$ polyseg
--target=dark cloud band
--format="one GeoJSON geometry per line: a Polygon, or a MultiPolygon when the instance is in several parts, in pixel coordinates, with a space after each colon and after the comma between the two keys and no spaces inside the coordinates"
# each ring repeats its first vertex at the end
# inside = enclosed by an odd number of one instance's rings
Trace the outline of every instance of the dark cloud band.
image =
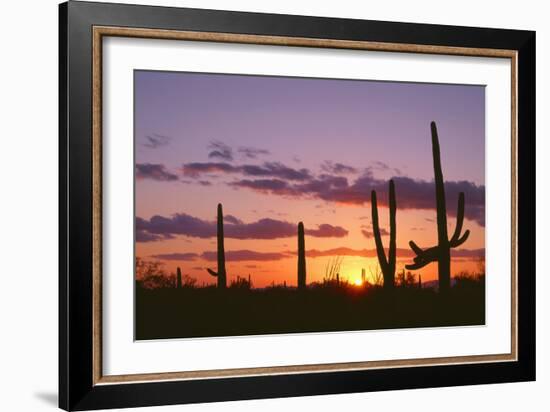
{"type": "MultiPolygon", "coordinates": [[[[225,251],[225,257],[228,262],[255,261],[276,261],[289,258],[295,258],[296,251],[270,252],[263,252],[248,250],[225,251]]],[[[346,247],[341,247],[325,250],[311,249],[306,251],[306,256],[310,258],[330,257],[339,256],[348,256],[368,258],[376,258],[377,254],[376,249],[354,249],[346,247]]],[[[206,251],[201,253],[173,253],[152,255],[152,257],[160,260],[181,261],[193,261],[201,259],[208,261],[216,261],[217,257],[217,252],[213,251],[206,251]]],[[[458,249],[452,251],[452,257],[456,259],[477,259],[485,256],[485,248],[479,249],[458,249]]],[[[396,252],[398,259],[404,259],[414,257],[414,253],[410,249],[398,248],[396,252]]]]}
{"type": "MultiPolygon", "coordinates": [[[[362,205],[370,202],[370,194],[373,189],[377,191],[380,205],[387,206],[388,197],[387,192],[388,186],[386,180],[378,179],[367,173],[350,184],[346,178],[341,176],[322,175],[304,182],[291,182],[280,179],[243,179],[228,183],[233,187],[246,189],[283,196],[313,198],[336,203],[355,205],[362,205]]],[[[466,217],[484,226],[485,222],[485,187],[466,181],[446,181],[445,185],[447,204],[447,211],[450,216],[456,216],[456,208],[459,193],[464,191],[466,202],[466,217]]],[[[409,209],[435,210],[435,183],[401,176],[393,178],[395,184],[398,209],[404,210],[409,209]]]]}
{"type": "MultiPolygon", "coordinates": [[[[167,217],[156,215],[148,220],[136,217],[136,242],[147,242],[161,240],[178,235],[200,238],[214,238],[217,234],[217,226],[215,221],[208,221],[182,213],[167,217]]],[[[247,224],[232,215],[226,215],[225,219],[224,232],[226,238],[241,239],[276,239],[296,236],[297,230],[297,225],[290,222],[266,218],[247,224]]],[[[313,237],[326,238],[330,237],[341,238],[348,235],[348,231],[342,227],[328,224],[322,224],[315,228],[306,229],[306,234],[313,237]]]]}
{"type": "Polygon", "coordinates": [[[166,169],[164,165],[160,164],[143,163],[141,164],[136,164],[136,179],[142,180],[147,179],[158,181],[176,181],[180,178],[177,175],[170,172],[166,169]]]}

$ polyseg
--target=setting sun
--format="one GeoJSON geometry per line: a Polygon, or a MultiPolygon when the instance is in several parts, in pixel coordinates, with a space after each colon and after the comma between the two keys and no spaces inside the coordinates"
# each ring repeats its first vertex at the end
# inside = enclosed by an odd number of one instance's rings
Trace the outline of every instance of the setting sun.
{"type": "Polygon", "coordinates": [[[363,283],[361,279],[355,279],[353,282],[354,285],[357,286],[362,286],[363,283]]]}

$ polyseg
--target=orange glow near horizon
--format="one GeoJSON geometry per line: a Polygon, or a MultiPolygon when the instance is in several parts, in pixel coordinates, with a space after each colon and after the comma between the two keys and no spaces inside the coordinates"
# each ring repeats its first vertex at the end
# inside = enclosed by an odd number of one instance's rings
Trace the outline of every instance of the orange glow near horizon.
{"type": "MultiPolygon", "coordinates": [[[[328,265],[337,256],[343,257],[339,273],[341,280],[347,279],[351,283],[361,282],[361,273],[364,268],[366,280],[370,283],[375,283],[374,274],[378,270],[378,261],[376,256],[374,238],[366,238],[361,232],[362,227],[368,229],[371,222],[363,217],[370,212],[370,206],[360,207],[345,206],[334,209],[335,213],[331,212],[331,221],[349,230],[349,234],[343,238],[317,238],[305,235],[306,251],[316,251],[337,250],[342,247],[366,252],[367,256],[344,256],[337,253],[325,256],[306,256],[307,268],[307,283],[322,282],[328,265]]],[[[226,257],[232,252],[246,250],[264,253],[281,254],[280,259],[267,261],[255,260],[233,261],[227,257],[226,265],[228,276],[228,284],[238,277],[251,277],[253,287],[263,287],[276,284],[296,285],[297,273],[296,236],[282,239],[264,240],[245,240],[225,238],[226,257]]],[[[215,284],[215,279],[206,272],[207,267],[217,271],[217,264],[215,260],[205,260],[199,256],[205,251],[216,253],[216,238],[201,239],[178,236],[173,239],[157,242],[136,243],[136,255],[145,260],[160,260],[168,273],[175,273],[177,267],[181,267],[182,273],[197,279],[197,285],[208,285],[215,284]],[[175,252],[195,253],[198,257],[190,261],[165,259],[156,259],[155,255],[171,254],[175,252]]],[[[435,217],[435,212],[411,210],[398,210],[398,229],[397,246],[398,250],[396,276],[404,269],[405,264],[412,263],[412,255],[408,246],[408,240],[415,240],[422,248],[436,244],[436,224],[426,220],[435,217]],[[408,256],[399,256],[399,250],[407,251],[408,256]]],[[[306,229],[323,222],[325,213],[319,213],[315,206],[318,202],[304,200],[296,215],[309,215],[309,220],[304,222],[306,229]],[[314,203],[307,207],[307,203],[314,203]]],[[[452,276],[464,271],[475,272],[479,271],[479,258],[452,258],[452,276]]],[[[465,221],[465,227],[471,230],[470,238],[466,243],[469,249],[475,249],[484,246],[484,229],[472,221],[465,221]]],[[[417,276],[421,274],[424,283],[437,279],[437,263],[433,262],[419,271],[410,271],[417,276]]],[[[388,222],[387,208],[380,208],[380,222],[388,222]]],[[[449,230],[454,229],[454,219],[448,219],[449,230]]],[[[390,239],[385,235],[382,239],[386,248],[390,239]]],[[[224,213],[230,214],[231,209],[224,207],[224,213]]],[[[269,211],[265,214],[270,217],[269,211]]]]}
{"type": "MultiPolygon", "coordinates": [[[[297,285],[297,223],[304,223],[307,283],[322,282],[329,272],[356,285],[357,280],[372,283],[380,280],[376,247],[372,234],[371,191],[376,191],[383,246],[389,247],[388,181],[394,180],[397,209],[396,240],[397,251],[396,276],[414,259],[409,243],[412,239],[421,249],[437,245],[437,233],[433,151],[430,122],[436,121],[447,202],[447,223],[450,238],[454,231],[459,193],[465,193],[465,216],[463,229],[471,232],[465,243],[452,252],[451,277],[463,271],[478,272],[485,252],[485,86],[279,77],[145,71],[136,71],[134,79],[136,258],[163,263],[166,274],[174,274],[177,268],[201,285],[212,285],[216,280],[205,269],[217,270],[217,204],[223,205],[227,283],[250,276],[253,287],[261,288],[273,284],[297,285]],[[337,272],[328,270],[338,256],[342,258],[337,272]]],[[[422,276],[423,283],[437,279],[437,262],[412,273],[422,276]]]]}

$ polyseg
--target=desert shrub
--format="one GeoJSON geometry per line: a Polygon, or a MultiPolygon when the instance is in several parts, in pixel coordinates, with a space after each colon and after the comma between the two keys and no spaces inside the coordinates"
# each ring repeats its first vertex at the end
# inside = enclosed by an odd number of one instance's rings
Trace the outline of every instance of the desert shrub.
{"type": "Polygon", "coordinates": [[[148,261],[136,256],[135,275],[136,282],[138,287],[146,289],[167,288],[171,288],[175,286],[175,276],[166,272],[162,263],[158,261],[148,261]]]}
{"type": "Polygon", "coordinates": [[[252,283],[250,277],[250,275],[248,278],[237,276],[236,280],[232,280],[229,287],[235,289],[244,289],[248,290],[252,288],[252,283]]]}
{"type": "Polygon", "coordinates": [[[463,271],[454,276],[454,288],[465,288],[470,287],[468,288],[478,287],[483,285],[485,281],[485,273],[474,273],[463,271]]]}
{"type": "Polygon", "coordinates": [[[181,287],[190,289],[195,288],[197,283],[197,279],[186,274],[182,276],[182,283],[181,287]]]}

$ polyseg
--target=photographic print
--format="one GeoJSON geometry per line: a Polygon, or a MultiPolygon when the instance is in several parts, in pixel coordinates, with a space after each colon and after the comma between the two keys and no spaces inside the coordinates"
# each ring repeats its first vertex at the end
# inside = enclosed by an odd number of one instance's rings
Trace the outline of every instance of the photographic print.
{"type": "Polygon", "coordinates": [[[535,173],[535,31],[213,10],[71,1],[59,7],[59,406],[67,410],[136,407],[526,381],[536,378],[535,173]]]}
{"type": "Polygon", "coordinates": [[[485,324],[485,87],[481,85],[442,84],[315,78],[134,70],[135,220],[135,338],[139,340],[479,325],[485,324]]]}

